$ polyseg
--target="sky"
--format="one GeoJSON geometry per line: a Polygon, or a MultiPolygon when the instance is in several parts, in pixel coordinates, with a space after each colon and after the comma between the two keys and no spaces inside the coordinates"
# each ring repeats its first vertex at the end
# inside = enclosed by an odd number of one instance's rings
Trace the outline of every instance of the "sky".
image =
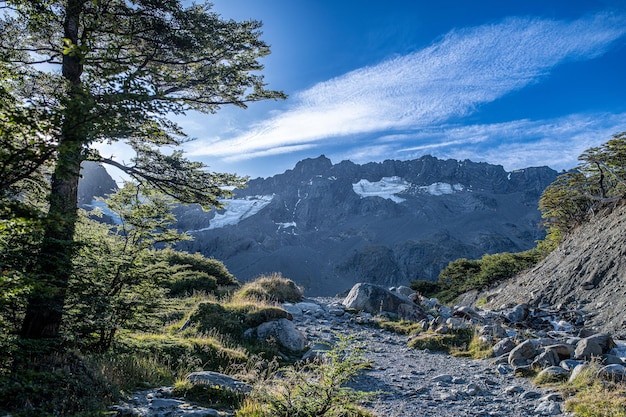
{"type": "Polygon", "coordinates": [[[576,166],[578,156],[586,149],[606,142],[614,134],[626,130],[626,0],[500,0],[494,1],[470,0],[213,0],[213,10],[225,18],[239,20],[253,19],[263,21],[262,39],[271,45],[272,54],[262,60],[264,77],[269,89],[285,91],[289,99],[251,104],[247,110],[224,107],[215,114],[189,114],[176,120],[194,140],[184,146],[188,158],[206,163],[211,170],[253,177],[268,177],[292,168],[300,160],[325,154],[335,164],[347,159],[356,163],[379,162],[387,159],[408,160],[426,155],[502,165],[508,171],[533,166],[549,166],[559,171],[576,166]]]}

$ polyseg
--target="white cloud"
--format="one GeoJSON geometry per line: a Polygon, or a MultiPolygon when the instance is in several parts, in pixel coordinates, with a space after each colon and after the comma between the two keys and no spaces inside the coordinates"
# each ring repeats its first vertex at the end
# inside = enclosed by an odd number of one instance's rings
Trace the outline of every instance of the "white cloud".
{"type": "MultiPolygon", "coordinates": [[[[247,159],[309,148],[341,137],[397,130],[429,129],[474,112],[479,105],[490,102],[541,80],[556,66],[567,61],[590,59],[603,54],[613,42],[626,34],[626,19],[606,14],[599,14],[570,22],[525,18],[510,18],[499,23],[451,32],[429,47],[411,54],[388,60],[376,65],[359,69],[316,85],[295,95],[287,110],[279,113],[251,127],[243,134],[204,145],[201,139],[190,150],[190,155],[221,157],[231,161],[247,159]]],[[[465,139],[453,139],[454,130],[447,130],[446,137],[449,143],[465,139]]],[[[489,137],[480,138],[474,134],[474,141],[487,141],[489,137]]]]}

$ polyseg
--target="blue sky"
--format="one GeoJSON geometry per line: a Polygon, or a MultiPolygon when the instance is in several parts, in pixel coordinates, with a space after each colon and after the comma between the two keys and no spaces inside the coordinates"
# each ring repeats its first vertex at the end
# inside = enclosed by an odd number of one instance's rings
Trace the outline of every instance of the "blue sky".
{"type": "Polygon", "coordinates": [[[224,108],[214,115],[190,114],[178,121],[195,140],[185,146],[188,157],[205,162],[213,170],[264,178],[292,168],[300,159],[326,154],[335,164],[347,158],[358,163],[389,159],[410,160],[429,153],[440,158],[468,159],[503,165],[506,170],[546,165],[558,170],[574,167],[581,152],[606,141],[615,133],[626,130],[626,0],[539,0],[458,1],[390,0],[381,1],[331,0],[214,0],[214,10],[225,18],[261,20],[264,24],[262,38],[272,46],[272,54],[263,60],[265,78],[270,88],[284,91],[290,96],[286,101],[254,103],[248,109],[224,108]]]}

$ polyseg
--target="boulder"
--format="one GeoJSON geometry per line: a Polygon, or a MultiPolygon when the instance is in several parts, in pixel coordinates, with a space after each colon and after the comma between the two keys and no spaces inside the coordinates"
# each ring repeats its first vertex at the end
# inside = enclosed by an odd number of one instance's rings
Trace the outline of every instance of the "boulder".
{"type": "Polygon", "coordinates": [[[597,375],[600,378],[611,381],[620,382],[626,379],[626,369],[623,365],[615,364],[607,365],[599,369],[597,375]]]}
{"type": "Polygon", "coordinates": [[[491,324],[483,326],[479,329],[479,336],[485,336],[490,337],[494,339],[503,339],[508,337],[506,330],[501,326],[497,324],[491,324]]]}
{"type": "Polygon", "coordinates": [[[550,345],[545,348],[547,350],[551,350],[555,352],[561,360],[565,360],[569,359],[573,357],[575,351],[574,346],[568,344],[562,343],[560,344],[550,345]]]}
{"type": "Polygon", "coordinates": [[[586,362],[584,362],[575,366],[571,371],[571,373],[568,380],[570,383],[575,381],[575,380],[582,372],[588,368],[589,368],[590,364],[586,362]]]}
{"type": "Polygon", "coordinates": [[[558,354],[553,350],[548,349],[536,356],[531,365],[535,368],[546,368],[555,366],[559,365],[560,361],[558,354]]]}
{"type": "Polygon", "coordinates": [[[342,303],[346,308],[358,310],[374,314],[378,314],[387,312],[398,315],[400,318],[418,321],[426,317],[426,315],[421,308],[414,303],[406,296],[392,292],[385,288],[377,285],[366,283],[358,283],[352,288],[347,296],[342,303]]]}
{"type": "Polygon", "coordinates": [[[203,384],[213,386],[218,386],[222,389],[229,390],[238,393],[247,393],[251,391],[252,387],[245,383],[230,376],[212,371],[201,371],[197,372],[194,372],[187,375],[186,379],[195,385],[199,385],[203,384]]]}
{"type": "Polygon", "coordinates": [[[519,323],[526,319],[529,313],[529,308],[527,304],[519,304],[511,309],[502,312],[502,316],[510,323],[514,324],[519,323]]]}
{"type": "Polygon", "coordinates": [[[618,347],[610,335],[603,333],[598,333],[584,338],[583,340],[589,340],[594,342],[598,344],[601,348],[603,353],[609,353],[611,349],[618,347]]]}
{"type": "Polygon", "coordinates": [[[545,369],[544,369],[537,375],[537,379],[544,379],[552,381],[563,380],[567,380],[570,374],[571,373],[567,370],[559,366],[551,366],[545,369]]]}
{"type": "Polygon", "coordinates": [[[493,346],[492,351],[493,349],[494,356],[498,357],[510,353],[516,346],[516,344],[512,338],[506,338],[501,340],[493,346]]]}
{"type": "Polygon", "coordinates": [[[257,327],[256,332],[258,340],[265,340],[272,337],[283,347],[291,351],[297,352],[305,349],[307,345],[306,337],[299,331],[291,321],[283,318],[278,320],[264,323],[257,327]]]}
{"type": "Polygon", "coordinates": [[[531,340],[526,340],[520,344],[510,351],[508,360],[510,365],[515,367],[524,366],[530,364],[532,360],[538,353],[534,345],[531,340]]]}
{"type": "Polygon", "coordinates": [[[603,353],[602,346],[592,339],[584,338],[579,341],[576,346],[574,354],[574,359],[581,360],[591,360],[595,357],[600,357],[603,353]]]}

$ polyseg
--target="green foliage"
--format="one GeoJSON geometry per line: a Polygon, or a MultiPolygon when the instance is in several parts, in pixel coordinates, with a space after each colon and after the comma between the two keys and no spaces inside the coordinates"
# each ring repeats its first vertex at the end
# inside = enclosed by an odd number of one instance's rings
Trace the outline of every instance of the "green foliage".
{"type": "Polygon", "coordinates": [[[411,282],[410,287],[419,294],[426,297],[431,297],[436,293],[441,290],[440,283],[435,281],[425,280],[415,280],[411,282]]]}
{"type": "Polygon", "coordinates": [[[548,235],[552,241],[556,241],[587,220],[589,216],[603,206],[622,200],[626,195],[626,132],[615,134],[612,139],[600,146],[588,149],[579,156],[580,163],[575,170],[562,174],[545,190],[539,202],[539,206],[548,228],[548,235]]]}
{"type": "Polygon", "coordinates": [[[235,409],[240,407],[246,395],[217,385],[201,384],[193,384],[188,381],[176,382],[172,394],[177,397],[181,397],[187,400],[206,407],[221,409],[235,409]]]}
{"type": "Polygon", "coordinates": [[[518,253],[485,254],[480,260],[470,260],[463,258],[450,262],[448,266],[440,272],[438,284],[427,287],[422,282],[413,282],[412,287],[426,287],[429,291],[428,296],[434,296],[445,302],[450,302],[463,293],[475,289],[482,289],[494,283],[511,277],[518,273],[535,265],[545,256],[543,252],[537,249],[533,249],[518,253]]]}
{"type": "Polygon", "coordinates": [[[239,364],[245,362],[249,354],[242,348],[226,346],[217,338],[204,335],[184,336],[160,334],[131,334],[126,337],[122,338],[116,346],[116,353],[142,355],[153,358],[159,363],[166,364],[178,374],[178,370],[191,371],[205,369],[224,369],[233,364],[239,364]]]}
{"type": "Polygon", "coordinates": [[[233,294],[233,300],[261,301],[278,303],[289,302],[298,302],[302,300],[303,296],[302,289],[297,286],[293,281],[283,277],[279,274],[273,274],[269,276],[263,276],[245,284],[233,294]]]}
{"type": "Polygon", "coordinates": [[[342,337],[321,361],[296,365],[280,372],[269,379],[258,383],[255,387],[250,400],[236,413],[236,417],[299,417],[322,416],[335,417],[360,416],[364,417],[372,415],[356,405],[367,398],[369,394],[356,391],[345,385],[353,379],[363,370],[368,368],[369,364],[364,358],[361,348],[354,345],[353,340],[342,337]]]}
{"type": "Polygon", "coordinates": [[[115,389],[96,371],[85,364],[83,358],[73,353],[49,353],[44,355],[22,357],[11,376],[0,376],[0,412],[16,417],[37,416],[99,416],[106,406],[117,399],[115,389]]]}
{"type": "Polygon", "coordinates": [[[149,317],[160,305],[165,291],[158,285],[167,271],[167,264],[155,260],[155,253],[152,249],[155,245],[175,242],[186,237],[169,228],[176,221],[170,210],[171,201],[158,194],[139,195],[137,189],[127,184],[108,199],[107,206],[119,217],[119,224],[108,226],[85,218],[79,223],[76,238],[81,244],[74,259],[74,272],[70,281],[66,301],[67,318],[65,322],[65,330],[75,343],[92,350],[103,352],[109,349],[119,329],[145,329],[149,324],[149,317]]]}
{"type": "Polygon", "coordinates": [[[236,340],[242,341],[244,330],[255,327],[265,322],[289,317],[289,313],[281,308],[261,303],[243,302],[226,303],[222,304],[215,302],[204,302],[199,304],[191,314],[188,321],[197,330],[201,332],[207,332],[216,331],[221,334],[230,336],[236,340]]]}
{"type": "MultiPolygon", "coordinates": [[[[81,161],[88,160],[105,162],[122,170],[140,185],[143,197],[155,190],[185,203],[198,203],[207,208],[221,205],[221,199],[232,194],[226,186],[243,187],[246,179],[230,174],[212,173],[204,164],[186,159],[180,150],[168,148],[181,146],[187,139],[183,130],[168,118],[190,111],[213,113],[226,104],[245,108],[249,102],[286,97],[283,93],[266,89],[259,59],[269,54],[269,46],[260,40],[260,22],[225,20],[211,10],[211,4],[185,4],[178,0],[167,1],[119,0],[78,1],[51,0],[44,3],[19,0],[6,0],[0,20],[0,122],[3,126],[0,137],[7,144],[0,151],[0,198],[17,195],[37,182],[49,193],[44,236],[39,246],[37,262],[28,272],[37,274],[38,287],[31,288],[20,334],[26,338],[53,338],[59,335],[76,249],[75,240],[77,193],[81,161]],[[124,141],[134,152],[127,165],[101,155],[93,144],[124,141]]],[[[134,222],[151,215],[136,206],[134,222]]]]}
{"type": "Polygon", "coordinates": [[[175,296],[187,296],[197,292],[213,293],[220,287],[235,287],[239,285],[238,281],[226,268],[223,263],[214,259],[209,259],[198,253],[191,254],[170,249],[166,249],[158,252],[158,257],[163,258],[170,268],[170,272],[161,285],[170,290],[168,295],[175,296]]]}

